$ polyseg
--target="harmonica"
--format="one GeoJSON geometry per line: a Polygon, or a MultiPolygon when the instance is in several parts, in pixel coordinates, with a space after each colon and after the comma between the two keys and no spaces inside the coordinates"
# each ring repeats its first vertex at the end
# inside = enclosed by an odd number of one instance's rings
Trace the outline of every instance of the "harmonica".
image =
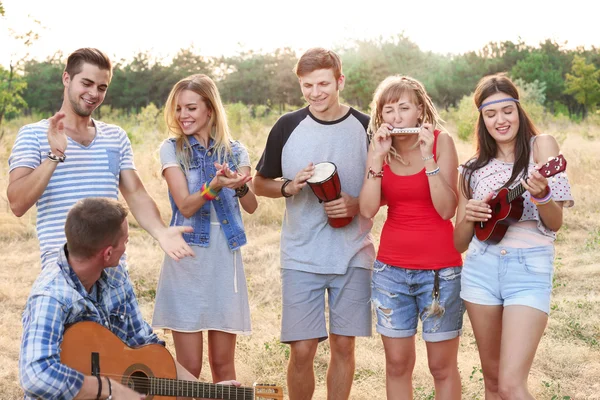
{"type": "Polygon", "coordinates": [[[393,128],[390,132],[390,134],[395,135],[414,134],[419,134],[421,129],[421,128],[416,127],[414,128],[393,128]]]}

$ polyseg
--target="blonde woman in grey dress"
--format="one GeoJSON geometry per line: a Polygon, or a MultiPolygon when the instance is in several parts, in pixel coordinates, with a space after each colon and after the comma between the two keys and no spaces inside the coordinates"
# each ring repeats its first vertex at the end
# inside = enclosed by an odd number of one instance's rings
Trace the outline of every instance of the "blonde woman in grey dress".
{"type": "Polygon", "coordinates": [[[153,321],[153,327],[172,330],[177,360],[196,377],[200,377],[203,355],[203,332],[207,332],[209,363],[214,383],[236,378],[234,359],[237,334],[249,335],[251,330],[248,296],[240,248],[247,242],[240,207],[252,214],[258,206],[250,180],[251,167],[247,150],[242,144],[231,139],[224,110],[217,87],[207,75],[193,75],[180,81],[172,89],[165,107],[165,119],[171,137],[163,142],[160,149],[162,173],[168,185],[172,213],[171,226],[193,226],[194,232],[184,234],[184,238],[196,255],[175,261],[165,256],[158,285],[153,321]]]}

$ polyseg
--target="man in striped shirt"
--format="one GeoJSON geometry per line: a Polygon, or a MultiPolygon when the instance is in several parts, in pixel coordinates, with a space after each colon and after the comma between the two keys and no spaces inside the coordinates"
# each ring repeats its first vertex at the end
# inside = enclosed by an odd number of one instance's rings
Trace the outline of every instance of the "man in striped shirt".
{"type": "Polygon", "coordinates": [[[108,57],[98,49],[82,48],[69,55],[63,77],[64,97],[61,109],[53,117],[23,127],[19,131],[9,159],[9,183],[7,192],[10,205],[14,215],[21,216],[37,203],[37,233],[40,244],[42,267],[56,260],[59,247],[65,242],[64,225],[67,213],[76,201],[88,197],[105,197],[117,199],[120,190],[138,223],[155,238],[166,253],[176,260],[194,254],[181,236],[181,232],[191,232],[191,227],[166,227],[161,218],[156,204],[144,187],[135,169],[131,144],[125,131],[119,127],[98,121],[91,117],[92,112],[100,106],[105,97],[112,75],[112,66],[108,57]]]}

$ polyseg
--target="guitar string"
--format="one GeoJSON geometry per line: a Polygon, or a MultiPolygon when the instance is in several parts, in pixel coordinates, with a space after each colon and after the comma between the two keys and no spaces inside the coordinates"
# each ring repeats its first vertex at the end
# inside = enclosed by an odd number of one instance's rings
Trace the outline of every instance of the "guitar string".
{"type": "Polygon", "coordinates": [[[226,385],[209,383],[197,381],[178,380],[169,378],[147,377],[139,377],[115,374],[101,374],[102,376],[114,378],[119,381],[123,378],[134,381],[135,385],[134,388],[145,389],[152,388],[164,383],[166,385],[176,383],[180,386],[192,383],[193,386],[199,386],[208,385],[210,391],[215,391],[223,389],[228,390],[233,390],[240,392],[254,393],[254,388],[248,387],[239,387],[232,385],[226,385]]]}

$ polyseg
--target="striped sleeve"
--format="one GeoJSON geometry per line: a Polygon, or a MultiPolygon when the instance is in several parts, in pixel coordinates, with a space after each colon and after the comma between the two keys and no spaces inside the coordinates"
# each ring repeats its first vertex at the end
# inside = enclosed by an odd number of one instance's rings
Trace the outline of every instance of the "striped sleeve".
{"type": "Polygon", "coordinates": [[[25,167],[33,169],[37,168],[42,162],[41,157],[40,142],[35,128],[31,125],[28,125],[21,128],[18,133],[9,158],[8,160],[9,166],[9,172],[20,167],[25,167]]]}

